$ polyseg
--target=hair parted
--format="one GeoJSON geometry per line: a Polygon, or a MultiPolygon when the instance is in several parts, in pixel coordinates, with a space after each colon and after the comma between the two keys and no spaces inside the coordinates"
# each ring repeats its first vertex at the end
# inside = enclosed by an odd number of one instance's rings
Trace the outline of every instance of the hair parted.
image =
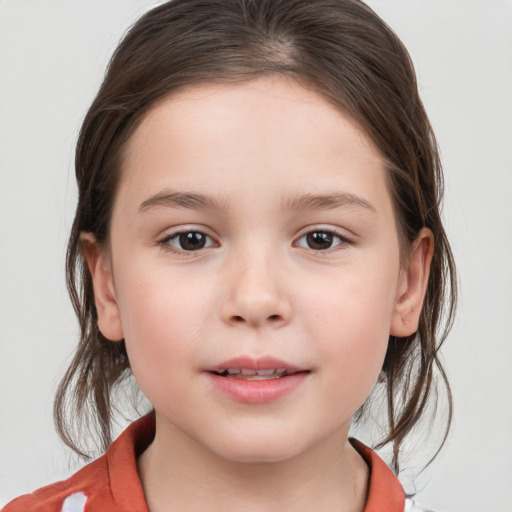
{"type": "Polygon", "coordinates": [[[57,391],[54,413],[57,430],[65,443],[83,456],[88,455],[75,434],[94,429],[100,434],[102,450],[110,445],[115,391],[132,372],[123,341],[113,343],[98,330],[92,281],[82,254],[80,233],[91,232],[102,247],[108,244],[110,218],[121,169],[124,146],[146,113],[159,101],[178,89],[203,83],[237,83],[268,75],[283,75],[311,89],[352,118],[368,136],[385,160],[403,255],[422,227],[427,227],[434,233],[435,245],[429,282],[417,332],[403,339],[391,336],[383,368],[388,410],[388,432],[378,445],[392,444],[396,472],[401,444],[423,415],[429,400],[437,395],[437,374],[446,389],[449,410],[444,444],[451,419],[451,390],[437,353],[453,322],[456,300],[455,264],[439,213],[444,181],[435,137],[421,102],[411,59],[397,36],[371,9],[359,0],[172,0],[145,13],[126,34],[112,56],[103,83],[84,120],[77,143],[75,165],[78,188],[78,203],[68,245],[66,270],[68,288],[82,330],[77,351],[57,391]]]}

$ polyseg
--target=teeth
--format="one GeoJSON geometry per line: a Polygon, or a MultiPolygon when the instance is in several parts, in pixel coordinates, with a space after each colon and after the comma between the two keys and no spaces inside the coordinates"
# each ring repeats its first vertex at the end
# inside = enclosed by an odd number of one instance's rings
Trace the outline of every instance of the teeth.
{"type": "Polygon", "coordinates": [[[275,373],[277,371],[274,369],[268,369],[266,370],[256,370],[256,373],[261,376],[267,375],[271,375],[275,373]]]}
{"type": "Polygon", "coordinates": [[[220,368],[216,373],[229,376],[235,378],[239,378],[247,380],[258,380],[273,379],[282,377],[295,372],[289,372],[284,368],[262,369],[257,370],[244,368],[228,368],[226,369],[220,368]]]}
{"type": "Polygon", "coordinates": [[[281,378],[281,375],[274,374],[270,375],[261,375],[255,374],[257,375],[249,376],[245,377],[244,380],[270,380],[277,379],[281,378]]]}

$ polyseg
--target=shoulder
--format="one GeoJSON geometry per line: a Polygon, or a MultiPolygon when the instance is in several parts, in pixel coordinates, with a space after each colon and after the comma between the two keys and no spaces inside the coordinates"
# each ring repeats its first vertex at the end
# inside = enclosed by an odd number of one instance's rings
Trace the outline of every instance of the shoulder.
{"type": "Polygon", "coordinates": [[[401,484],[397,478],[391,470],[375,451],[371,449],[356,439],[352,438],[350,440],[353,447],[359,454],[367,464],[369,471],[368,489],[367,500],[364,512],[380,512],[384,510],[387,512],[404,512],[405,494],[401,484]]]}
{"type": "Polygon", "coordinates": [[[406,497],[402,486],[399,480],[377,453],[356,439],[352,438],[350,440],[352,445],[365,461],[369,468],[369,484],[367,501],[364,512],[381,512],[384,510],[387,512],[436,512],[432,509],[428,508],[422,506],[410,497],[406,497]]]}
{"type": "Polygon", "coordinates": [[[87,465],[68,479],[42,488],[33,493],[19,497],[7,504],[1,512],[147,512],[147,507],[137,469],[137,456],[149,445],[154,435],[154,419],[152,415],[148,415],[131,424],[112,444],[105,455],[87,465]]]}
{"type": "Polygon", "coordinates": [[[32,493],[18,497],[5,506],[2,512],[71,512],[83,510],[83,506],[78,508],[78,501],[85,503],[87,497],[94,496],[101,499],[102,490],[108,487],[108,475],[105,455],[83,468],[68,479],[41,488],[32,493]]]}

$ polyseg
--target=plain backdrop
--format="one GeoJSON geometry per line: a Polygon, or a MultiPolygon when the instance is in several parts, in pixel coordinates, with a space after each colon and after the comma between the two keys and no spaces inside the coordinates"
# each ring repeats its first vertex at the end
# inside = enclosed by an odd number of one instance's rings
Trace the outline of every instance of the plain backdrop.
{"type": "MultiPolygon", "coordinates": [[[[157,3],[144,0],[0,0],[0,507],[12,498],[70,474],[77,467],[74,459],[58,441],[52,425],[52,396],[76,342],[78,329],[65,289],[64,274],[65,246],[76,198],[73,170],[73,149],[80,123],[100,83],[107,60],[122,34],[138,16],[157,3]]],[[[512,4],[511,0],[371,0],[371,5],[397,32],[410,51],[417,70],[421,92],[440,143],[446,177],[446,202],[444,216],[460,273],[461,295],[457,321],[443,351],[456,405],[453,428],[446,447],[432,465],[414,480],[420,501],[443,512],[512,511],[510,488],[512,480],[512,41],[512,4]]],[[[417,446],[411,455],[422,456],[417,446]]]]}

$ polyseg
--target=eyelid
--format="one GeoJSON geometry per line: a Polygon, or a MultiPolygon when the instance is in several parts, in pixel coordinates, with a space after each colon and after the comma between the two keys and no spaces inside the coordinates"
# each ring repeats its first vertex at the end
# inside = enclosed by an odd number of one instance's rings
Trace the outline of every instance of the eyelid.
{"type": "Polygon", "coordinates": [[[299,236],[294,241],[293,245],[307,249],[315,253],[328,253],[334,251],[339,250],[347,246],[354,245],[355,242],[352,237],[348,236],[338,228],[330,227],[320,225],[318,226],[312,226],[305,228],[299,236]],[[328,233],[340,239],[340,243],[326,249],[314,249],[306,246],[298,245],[299,240],[300,240],[307,236],[307,235],[316,232],[328,233]]]}
{"type": "Polygon", "coordinates": [[[211,247],[218,247],[219,245],[214,236],[213,236],[205,231],[208,231],[203,228],[191,226],[177,228],[171,231],[168,231],[157,239],[157,243],[164,251],[187,257],[192,257],[197,256],[202,253],[205,249],[209,249],[211,247]],[[210,240],[212,242],[207,245],[196,250],[191,250],[181,249],[172,245],[170,242],[185,233],[198,233],[210,240]]]}
{"type": "MultiPolygon", "coordinates": [[[[202,227],[190,226],[181,226],[167,232],[158,238],[156,242],[164,251],[187,257],[199,256],[205,249],[209,249],[213,247],[219,247],[219,243],[213,235],[208,233],[209,230],[202,227]],[[185,233],[198,233],[209,239],[206,246],[193,250],[180,249],[169,242],[185,233]]],[[[320,225],[305,227],[299,236],[294,239],[293,246],[303,248],[315,253],[328,253],[345,248],[354,244],[355,242],[352,237],[346,235],[344,230],[330,226],[320,225]],[[316,232],[328,233],[339,239],[339,243],[325,249],[316,249],[303,245],[299,245],[299,241],[308,235],[316,232]]]]}

